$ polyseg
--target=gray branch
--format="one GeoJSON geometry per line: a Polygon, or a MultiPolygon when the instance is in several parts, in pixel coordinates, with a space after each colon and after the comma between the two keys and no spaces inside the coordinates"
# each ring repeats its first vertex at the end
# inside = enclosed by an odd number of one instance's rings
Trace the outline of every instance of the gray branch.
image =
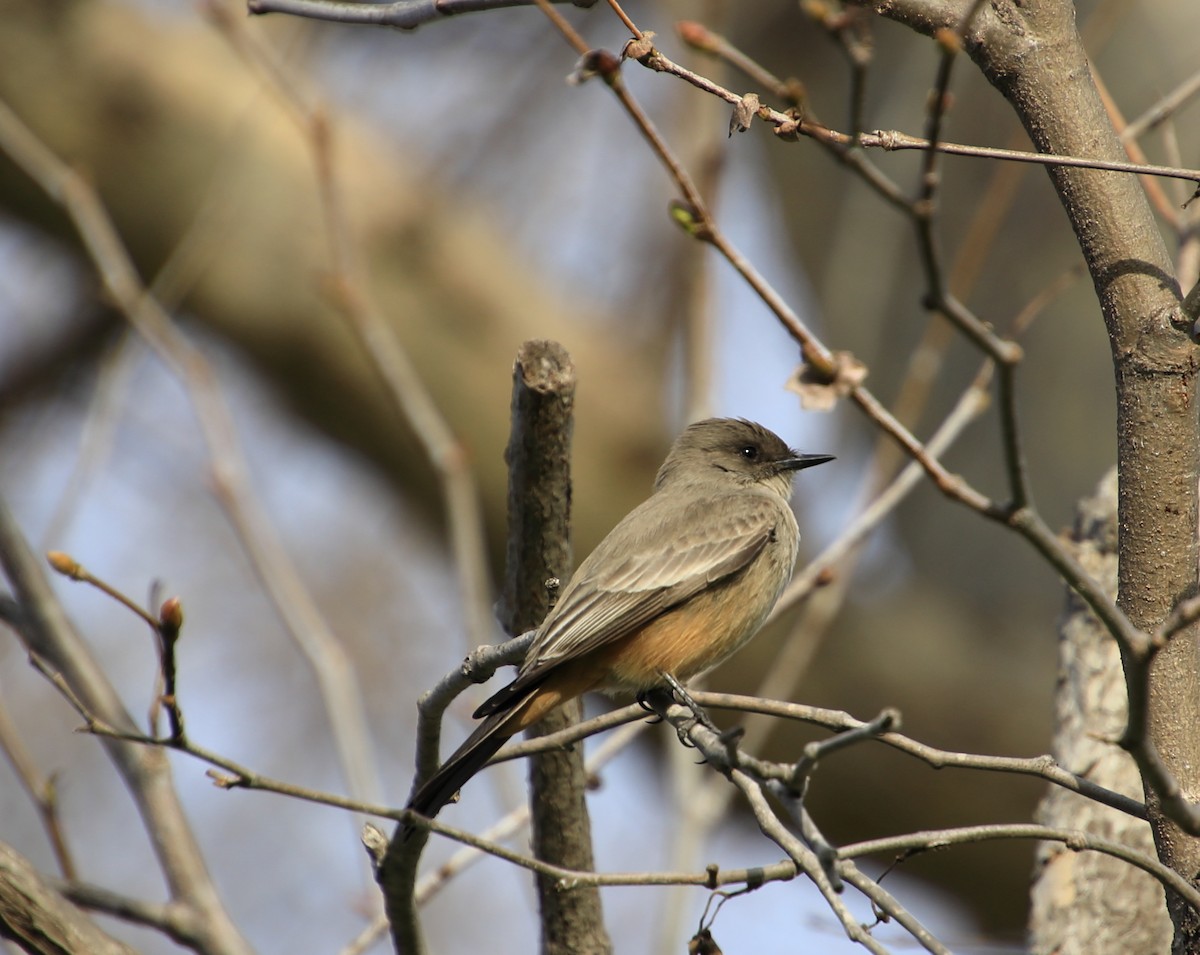
{"type": "MultiPolygon", "coordinates": [[[[466,13],[481,12],[509,7],[532,6],[535,0],[399,0],[389,3],[357,2],[350,0],[248,0],[248,11],[253,14],[281,13],[313,19],[352,24],[386,26],[406,30],[413,30],[426,23],[466,13]]],[[[558,3],[569,3],[581,7],[591,7],[596,0],[551,0],[558,3]]]]}

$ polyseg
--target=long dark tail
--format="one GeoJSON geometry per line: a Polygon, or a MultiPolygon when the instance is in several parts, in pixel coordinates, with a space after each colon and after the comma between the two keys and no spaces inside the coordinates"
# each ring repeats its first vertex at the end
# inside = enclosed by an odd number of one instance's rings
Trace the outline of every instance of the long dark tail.
{"type": "MultiPolygon", "coordinates": [[[[488,716],[443,764],[411,797],[406,807],[432,819],[451,800],[457,792],[503,745],[517,729],[509,728],[513,722],[511,710],[488,716]]],[[[415,827],[405,826],[403,838],[407,839],[415,827]]]]}

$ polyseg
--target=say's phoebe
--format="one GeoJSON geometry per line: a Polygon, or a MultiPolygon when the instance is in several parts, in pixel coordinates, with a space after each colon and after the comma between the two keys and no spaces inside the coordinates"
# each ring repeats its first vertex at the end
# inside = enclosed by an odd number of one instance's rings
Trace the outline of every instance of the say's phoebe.
{"type": "Polygon", "coordinates": [[[432,818],[509,738],[571,699],[592,690],[644,692],[664,684],[664,673],[682,682],[711,669],[748,641],[759,629],[792,574],[800,535],[789,504],[792,472],[832,460],[832,455],[797,455],[775,434],[757,423],[734,419],[709,419],[691,425],[678,437],[657,475],[652,495],[623,519],[580,566],[541,625],[514,680],[483,703],[473,716],[484,721],[409,800],[408,808],[432,818]]]}

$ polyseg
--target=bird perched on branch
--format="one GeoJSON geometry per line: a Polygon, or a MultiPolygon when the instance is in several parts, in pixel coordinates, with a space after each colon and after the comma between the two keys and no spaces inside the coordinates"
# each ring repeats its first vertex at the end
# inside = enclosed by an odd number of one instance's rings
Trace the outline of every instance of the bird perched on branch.
{"type": "Polygon", "coordinates": [[[426,817],[433,817],[508,739],[564,703],[589,691],[644,693],[674,680],[682,683],[716,666],[757,633],[792,574],[800,535],[789,504],[793,472],[833,460],[831,455],[795,453],[771,430],[747,420],[717,418],[693,423],[677,438],[657,475],[652,495],[617,524],[576,571],[539,628],[515,679],[484,702],[473,715],[483,722],[428,780],[417,788],[406,807],[426,817]]]}

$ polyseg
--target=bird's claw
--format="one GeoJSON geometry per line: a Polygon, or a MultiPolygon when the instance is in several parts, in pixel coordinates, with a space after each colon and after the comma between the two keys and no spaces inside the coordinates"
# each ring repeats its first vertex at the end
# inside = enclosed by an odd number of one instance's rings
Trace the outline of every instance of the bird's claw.
{"type": "Polygon", "coordinates": [[[639,690],[636,695],[636,704],[652,717],[647,722],[648,725],[653,725],[662,722],[663,718],[654,708],[649,702],[648,698],[652,690],[639,690]]]}

